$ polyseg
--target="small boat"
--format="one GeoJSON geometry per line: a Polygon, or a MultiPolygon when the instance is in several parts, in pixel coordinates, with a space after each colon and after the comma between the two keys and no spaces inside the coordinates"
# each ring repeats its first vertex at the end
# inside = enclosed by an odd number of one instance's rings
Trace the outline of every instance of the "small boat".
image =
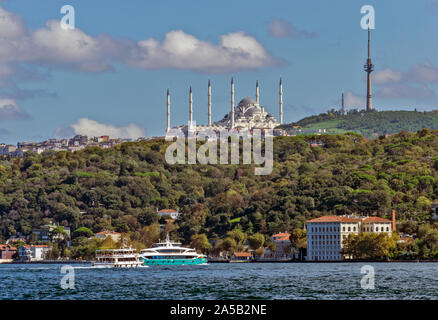
{"type": "Polygon", "coordinates": [[[139,255],[136,250],[130,247],[126,247],[124,243],[123,248],[117,249],[104,249],[96,251],[96,260],[92,265],[96,267],[121,268],[134,268],[143,266],[143,261],[139,257],[139,255]]]}
{"type": "Polygon", "coordinates": [[[198,254],[195,249],[181,247],[181,243],[175,242],[170,241],[168,233],[165,241],[156,243],[150,248],[141,250],[140,254],[140,258],[144,261],[144,265],[193,265],[206,264],[207,260],[206,255],[198,254]]]}

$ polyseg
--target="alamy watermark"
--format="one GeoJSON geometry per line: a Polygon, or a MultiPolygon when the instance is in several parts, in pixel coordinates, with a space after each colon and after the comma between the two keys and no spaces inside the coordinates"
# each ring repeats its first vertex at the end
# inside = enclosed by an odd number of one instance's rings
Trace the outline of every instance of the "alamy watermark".
{"type": "Polygon", "coordinates": [[[61,278],[60,284],[61,288],[65,290],[71,289],[75,289],[75,272],[73,267],[69,265],[65,265],[61,267],[61,274],[67,274],[61,278]]]}
{"type": "Polygon", "coordinates": [[[167,147],[165,154],[165,158],[168,164],[238,164],[240,163],[240,141],[242,141],[242,163],[248,165],[253,163],[261,166],[255,168],[255,175],[267,175],[271,174],[273,167],[273,130],[269,129],[264,130],[258,129],[254,129],[250,131],[248,129],[234,130],[222,129],[218,131],[207,128],[199,130],[195,129],[197,125],[189,123],[186,134],[181,128],[172,128],[166,134],[165,141],[175,141],[167,147]],[[205,142],[197,150],[197,142],[205,142]],[[186,158],[186,139],[187,141],[187,161],[186,158]],[[262,146],[264,146],[264,151],[262,154],[262,146]]]}
{"type": "Polygon", "coordinates": [[[71,5],[65,5],[61,7],[60,13],[64,15],[60,21],[60,25],[63,30],[74,30],[75,28],[75,10],[73,6],[71,5]]]}
{"type": "Polygon", "coordinates": [[[365,15],[361,18],[360,24],[362,29],[366,30],[369,29],[374,30],[375,28],[375,10],[373,6],[369,5],[365,5],[361,7],[360,13],[365,15]]]}
{"type": "Polygon", "coordinates": [[[365,274],[362,278],[360,282],[361,286],[362,289],[367,290],[371,289],[371,290],[375,289],[375,271],[373,266],[369,265],[365,265],[361,267],[361,274],[365,274]]]}

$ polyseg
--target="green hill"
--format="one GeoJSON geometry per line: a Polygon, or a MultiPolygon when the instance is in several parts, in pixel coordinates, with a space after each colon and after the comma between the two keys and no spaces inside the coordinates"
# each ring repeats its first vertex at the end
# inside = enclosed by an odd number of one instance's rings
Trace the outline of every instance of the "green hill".
{"type": "MultiPolygon", "coordinates": [[[[205,235],[210,239],[224,238],[232,230],[239,229],[247,236],[258,233],[268,236],[274,233],[303,227],[306,219],[328,214],[375,214],[388,218],[392,208],[396,209],[398,220],[409,219],[422,222],[429,221],[431,201],[438,198],[438,131],[423,130],[417,133],[404,132],[385,138],[367,140],[356,134],[285,137],[277,137],[274,141],[274,169],[270,176],[255,176],[253,166],[246,165],[168,165],[163,158],[168,143],[161,140],[127,143],[108,149],[93,147],[73,153],[64,152],[26,155],[24,159],[6,158],[0,161],[0,241],[18,233],[30,235],[34,228],[50,221],[69,227],[73,230],[88,228],[95,232],[107,229],[128,233],[133,240],[144,243],[157,221],[156,208],[178,208],[183,214],[181,219],[166,229],[187,244],[196,235],[205,235]],[[323,147],[313,147],[308,143],[317,139],[322,143],[323,147]]],[[[92,253],[94,249],[78,231],[74,237],[71,255],[77,257],[92,253]]]]}
{"type": "Polygon", "coordinates": [[[438,129],[438,111],[425,112],[409,111],[374,111],[372,112],[359,112],[346,115],[340,115],[333,112],[329,112],[304,118],[297,122],[284,126],[284,128],[291,132],[296,132],[293,127],[299,126],[303,133],[326,129],[326,133],[334,133],[357,132],[368,138],[375,137],[381,135],[397,133],[404,130],[414,132],[425,128],[438,129]]]}

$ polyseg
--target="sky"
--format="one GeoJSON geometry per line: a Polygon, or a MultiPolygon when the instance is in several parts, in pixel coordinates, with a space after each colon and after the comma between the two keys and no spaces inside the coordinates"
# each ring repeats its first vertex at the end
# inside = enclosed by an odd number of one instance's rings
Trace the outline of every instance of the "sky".
{"type": "Polygon", "coordinates": [[[19,141],[39,141],[82,134],[90,136],[106,135],[134,139],[141,136],[163,136],[166,125],[166,89],[171,92],[171,126],[186,124],[188,119],[188,90],[193,87],[194,120],[199,124],[207,124],[207,83],[210,78],[212,85],[212,121],[219,121],[230,109],[230,78],[235,77],[235,103],[247,96],[254,97],[256,79],[260,84],[260,103],[278,119],[278,81],[283,78],[284,122],[289,123],[307,116],[339,107],[342,90],[345,94],[347,108],[362,108],[365,103],[366,83],[363,69],[366,59],[367,32],[361,28],[361,6],[372,5],[375,11],[375,29],[371,31],[371,56],[375,68],[373,74],[373,107],[378,110],[438,110],[438,42],[435,37],[438,26],[438,1],[432,0],[402,2],[398,1],[318,0],[301,1],[281,0],[264,1],[146,0],[47,0],[41,1],[19,0],[0,0],[0,142],[15,144],[19,141]],[[61,8],[66,4],[74,7],[75,29],[63,29],[61,8]]]}

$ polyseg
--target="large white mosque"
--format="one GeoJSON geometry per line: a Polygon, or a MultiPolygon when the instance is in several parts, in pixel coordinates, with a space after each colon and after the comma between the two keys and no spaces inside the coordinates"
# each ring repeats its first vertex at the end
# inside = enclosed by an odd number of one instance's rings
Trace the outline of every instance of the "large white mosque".
{"type": "MultiPolygon", "coordinates": [[[[211,100],[211,84],[208,80],[208,125],[195,125],[193,121],[193,99],[191,86],[189,92],[189,116],[188,125],[184,125],[173,127],[181,129],[186,133],[189,128],[196,132],[208,129],[216,131],[229,130],[235,130],[239,131],[243,129],[251,130],[256,129],[273,129],[283,124],[283,95],[282,80],[280,77],[279,88],[279,121],[276,120],[273,115],[265,111],[264,107],[259,104],[259,85],[257,80],[256,85],[256,91],[255,100],[248,96],[241,100],[235,107],[234,96],[234,80],[232,77],[231,82],[231,91],[230,112],[224,116],[222,120],[212,123],[211,118],[212,115],[211,110],[212,105],[211,100]]],[[[167,104],[166,113],[167,119],[166,134],[170,129],[170,93],[168,88],[167,93],[167,104]]]]}

